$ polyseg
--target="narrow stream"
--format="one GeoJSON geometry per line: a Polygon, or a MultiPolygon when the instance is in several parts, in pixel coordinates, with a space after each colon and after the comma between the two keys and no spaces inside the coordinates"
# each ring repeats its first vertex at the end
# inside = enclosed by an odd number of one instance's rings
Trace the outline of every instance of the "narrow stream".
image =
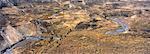
{"type": "Polygon", "coordinates": [[[115,35],[120,34],[124,32],[128,31],[129,28],[127,24],[123,22],[124,21],[118,18],[111,18],[109,19],[115,22],[119,25],[119,28],[113,31],[109,31],[104,34],[106,34],[115,35]]]}

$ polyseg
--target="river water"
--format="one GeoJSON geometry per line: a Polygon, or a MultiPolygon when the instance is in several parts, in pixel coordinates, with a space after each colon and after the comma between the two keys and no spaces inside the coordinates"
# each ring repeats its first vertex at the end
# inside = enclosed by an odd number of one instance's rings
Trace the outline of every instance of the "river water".
{"type": "Polygon", "coordinates": [[[129,26],[124,22],[123,21],[122,19],[118,18],[108,18],[119,25],[119,28],[113,31],[109,31],[104,34],[115,35],[120,34],[125,32],[129,30],[129,26]]]}
{"type": "Polygon", "coordinates": [[[33,41],[45,40],[49,40],[49,38],[38,36],[27,36],[25,37],[21,40],[14,44],[8,48],[7,48],[4,50],[2,51],[5,51],[0,53],[4,54],[13,54],[12,50],[17,47],[20,46],[22,46],[27,43],[33,41]]]}

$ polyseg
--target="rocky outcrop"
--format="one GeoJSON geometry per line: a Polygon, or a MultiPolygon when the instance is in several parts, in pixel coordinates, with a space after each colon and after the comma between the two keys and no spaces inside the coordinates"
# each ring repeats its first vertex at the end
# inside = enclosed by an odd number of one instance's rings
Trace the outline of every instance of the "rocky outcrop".
{"type": "Polygon", "coordinates": [[[18,5],[20,3],[25,3],[38,2],[52,2],[54,0],[0,0],[0,8],[8,6],[18,5]]]}
{"type": "Polygon", "coordinates": [[[70,0],[72,1],[79,2],[92,3],[103,3],[108,2],[112,2],[125,1],[130,1],[128,2],[135,1],[150,1],[148,0],[70,0]]]}
{"type": "Polygon", "coordinates": [[[4,27],[5,25],[6,27],[7,21],[7,17],[6,17],[2,14],[0,12],[0,28],[4,27]]]}
{"type": "MultiPolygon", "coordinates": [[[[9,26],[6,27],[6,29],[3,29],[6,31],[1,31],[0,35],[1,33],[1,37],[0,48],[1,48],[0,51],[5,49],[8,47],[9,47],[14,44],[21,40],[23,37],[16,29],[9,25],[9,26]]],[[[1,53],[2,52],[0,52],[0,53],[1,53]]]]}

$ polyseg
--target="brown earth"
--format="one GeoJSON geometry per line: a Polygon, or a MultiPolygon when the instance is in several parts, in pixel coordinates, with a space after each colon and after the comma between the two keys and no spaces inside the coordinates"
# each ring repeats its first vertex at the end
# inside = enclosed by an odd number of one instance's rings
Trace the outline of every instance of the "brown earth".
{"type": "Polygon", "coordinates": [[[8,16],[8,24],[14,28],[21,34],[25,37],[28,36],[42,36],[50,39],[47,39],[35,41],[26,40],[24,41],[12,50],[12,54],[150,54],[150,45],[149,32],[144,33],[140,34],[142,30],[137,29],[149,29],[149,17],[147,14],[150,12],[143,12],[143,15],[138,14],[133,11],[137,11],[132,9],[123,9],[125,8],[117,9],[111,7],[113,6],[94,5],[85,7],[86,10],[85,10],[81,8],[85,8],[81,6],[78,6],[74,8],[67,8],[66,10],[65,4],[60,4],[56,2],[57,3],[39,4],[35,3],[30,6],[30,5],[25,4],[18,6],[19,10],[14,7],[7,7],[2,9],[1,11],[4,15],[8,16]],[[124,33],[116,35],[106,35],[105,32],[117,29],[120,26],[107,18],[114,17],[122,18],[129,25],[130,29],[130,33],[124,33]],[[136,32],[132,30],[137,30],[139,31],[136,32]],[[143,26],[148,26],[146,27],[141,27],[143,26]],[[123,18],[128,18],[126,19],[123,18]]]}

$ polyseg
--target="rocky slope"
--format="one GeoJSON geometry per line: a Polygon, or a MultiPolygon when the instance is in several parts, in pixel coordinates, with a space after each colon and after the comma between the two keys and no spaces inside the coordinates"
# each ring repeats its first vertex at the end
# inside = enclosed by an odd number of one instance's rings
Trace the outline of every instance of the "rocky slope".
{"type": "Polygon", "coordinates": [[[55,0],[0,0],[0,7],[12,6],[16,5],[15,6],[20,4],[23,3],[27,3],[40,2],[51,2],[55,0]]]}
{"type": "MultiPolygon", "coordinates": [[[[11,5],[8,7],[3,7],[0,11],[1,15],[0,16],[0,50],[2,54],[50,54],[48,53],[55,54],[107,54],[148,54],[150,53],[149,48],[150,50],[150,41],[149,36],[150,38],[149,27],[150,29],[149,22],[149,3],[147,2],[112,2],[97,4],[91,4],[89,3],[87,4],[81,1],[76,0],[72,0],[71,2],[67,0],[61,0],[61,2],[52,0],[1,0],[2,4],[11,5]],[[112,34],[105,34],[110,31],[112,32],[112,34]],[[14,6],[14,3],[16,3],[20,5],[14,6]],[[21,2],[25,2],[21,4],[19,4],[21,2]],[[138,8],[138,7],[142,7],[143,8],[138,8]]],[[[88,2],[92,2],[93,1],[89,0],[88,2]]],[[[99,1],[97,0],[92,0],[95,1],[99,1]]]]}
{"type": "MultiPolygon", "coordinates": [[[[0,0],[0,8],[8,6],[12,6],[15,5],[15,6],[20,4],[23,3],[27,3],[40,2],[40,3],[47,2],[52,2],[57,1],[61,2],[66,0],[0,0]]],[[[132,1],[150,1],[148,0],[69,0],[74,2],[78,2],[82,1],[82,3],[99,3],[112,2],[125,1],[131,2],[132,1]]]]}

